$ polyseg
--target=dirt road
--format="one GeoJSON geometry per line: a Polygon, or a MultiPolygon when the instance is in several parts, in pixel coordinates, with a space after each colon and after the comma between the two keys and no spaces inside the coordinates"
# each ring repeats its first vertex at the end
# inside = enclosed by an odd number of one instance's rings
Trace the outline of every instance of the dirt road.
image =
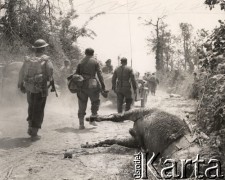
{"type": "MultiPolygon", "coordinates": [[[[51,95],[48,100],[46,108],[44,123],[40,133],[42,139],[35,141],[31,141],[27,134],[26,110],[27,106],[25,102],[21,104],[16,104],[8,106],[1,106],[0,129],[0,180],[99,180],[103,179],[112,180],[122,179],[120,180],[132,179],[132,172],[126,172],[126,166],[131,164],[135,150],[130,149],[117,146],[97,148],[93,149],[82,149],[79,145],[89,142],[95,142],[109,138],[123,138],[129,136],[128,130],[132,127],[133,123],[129,121],[122,123],[104,122],[98,123],[98,127],[94,127],[85,122],[86,130],[78,130],[77,108],[75,96],[70,96],[65,98],[61,97],[57,99],[51,95]],[[63,155],[66,150],[73,152],[73,159],[64,159],[63,155]]],[[[147,107],[156,107],[176,115],[182,118],[185,118],[185,112],[194,111],[195,102],[191,100],[187,100],[183,98],[171,97],[166,93],[159,90],[155,97],[149,95],[147,107]]],[[[111,108],[107,101],[102,106],[100,114],[107,114],[116,112],[116,110],[111,108]]],[[[139,105],[139,102],[134,105],[139,105]]]]}

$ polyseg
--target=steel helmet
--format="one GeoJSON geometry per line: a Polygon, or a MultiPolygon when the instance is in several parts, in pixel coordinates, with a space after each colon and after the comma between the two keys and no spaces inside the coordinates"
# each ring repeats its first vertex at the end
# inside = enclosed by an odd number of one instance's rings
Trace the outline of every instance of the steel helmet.
{"type": "Polygon", "coordinates": [[[111,63],[111,59],[109,59],[104,63],[111,63]]]}
{"type": "Polygon", "coordinates": [[[35,41],[34,46],[31,47],[34,48],[41,48],[46,47],[50,44],[46,43],[46,41],[42,39],[39,39],[35,41]]]}
{"type": "Polygon", "coordinates": [[[81,87],[82,87],[83,83],[84,80],[82,76],[77,74],[72,74],[74,75],[70,75],[67,79],[69,81],[68,84],[68,89],[69,89],[71,93],[77,93],[81,87]]]}

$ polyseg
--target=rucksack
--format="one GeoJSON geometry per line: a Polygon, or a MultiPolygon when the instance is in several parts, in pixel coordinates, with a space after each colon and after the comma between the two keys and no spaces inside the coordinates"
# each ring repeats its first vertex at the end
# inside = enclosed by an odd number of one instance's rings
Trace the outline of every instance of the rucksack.
{"type": "Polygon", "coordinates": [[[25,58],[24,67],[24,85],[27,90],[33,93],[38,93],[43,91],[47,86],[46,68],[46,64],[47,58],[45,58],[49,56],[43,55],[45,56],[37,57],[27,57],[25,58]]]}

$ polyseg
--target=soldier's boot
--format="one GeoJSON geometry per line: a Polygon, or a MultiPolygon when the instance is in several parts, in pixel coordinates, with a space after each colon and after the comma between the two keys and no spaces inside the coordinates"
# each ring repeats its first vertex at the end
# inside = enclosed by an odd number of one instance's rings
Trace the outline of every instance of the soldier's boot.
{"type": "Polygon", "coordinates": [[[28,127],[28,132],[27,130],[28,135],[30,135],[31,137],[32,133],[32,127],[28,127]]]}
{"type": "Polygon", "coordinates": [[[89,124],[95,126],[97,126],[96,121],[98,115],[91,115],[90,118],[89,124]]]}
{"type": "Polygon", "coordinates": [[[31,127],[32,125],[31,121],[28,119],[27,118],[28,124],[28,130],[27,131],[28,135],[30,135],[31,137],[32,131],[32,127],[31,127]]]}
{"type": "Polygon", "coordinates": [[[30,127],[28,129],[28,134],[33,138],[38,136],[38,130],[40,129],[36,128],[30,127]]]}
{"type": "Polygon", "coordinates": [[[133,100],[131,99],[126,99],[126,104],[125,111],[129,111],[131,108],[131,107],[133,100]]]}
{"type": "Polygon", "coordinates": [[[79,118],[79,129],[81,130],[85,129],[84,122],[84,118],[79,118]]]}

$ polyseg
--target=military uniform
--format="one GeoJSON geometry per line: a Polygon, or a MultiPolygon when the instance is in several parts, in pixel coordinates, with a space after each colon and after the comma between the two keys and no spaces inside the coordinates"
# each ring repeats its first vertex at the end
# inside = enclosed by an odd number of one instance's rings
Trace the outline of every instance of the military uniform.
{"type": "Polygon", "coordinates": [[[84,79],[83,84],[81,88],[77,93],[78,101],[79,104],[78,117],[80,121],[80,126],[84,126],[84,116],[86,115],[86,111],[88,99],[89,97],[91,101],[91,111],[93,116],[96,116],[99,109],[100,101],[100,93],[101,89],[105,91],[104,79],[103,81],[102,72],[99,63],[91,56],[87,56],[83,59],[82,59],[80,63],[78,64],[77,69],[75,73],[81,75],[84,79]],[[96,78],[96,73],[98,77],[98,81],[96,78]],[[90,86],[92,83],[93,87],[90,86]]]}
{"type": "Polygon", "coordinates": [[[27,95],[28,109],[28,115],[27,120],[29,124],[29,127],[40,129],[43,121],[44,115],[44,110],[48,93],[48,89],[47,82],[51,80],[53,73],[53,66],[51,62],[48,57],[49,56],[43,55],[34,58],[38,58],[41,62],[41,67],[43,70],[43,77],[40,88],[39,88],[32,82],[36,80],[31,77],[29,73],[30,73],[29,64],[29,59],[25,61],[21,69],[19,74],[19,78],[18,87],[20,88],[24,87],[26,91],[27,95]]]}
{"type": "Polygon", "coordinates": [[[34,43],[33,49],[34,48],[36,49],[36,53],[34,57],[26,57],[22,67],[19,73],[19,76],[18,87],[22,92],[27,93],[28,111],[28,115],[27,119],[29,127],[28,128],[28,134],[33,137],[33,136],[37,136],[37,132],[41,127],[43,122],[44,114],[44,110],[48,93],[48,84],[46,84],[54,79],[52,79],[53,73],[53,65],[48,56],[44,54],[45,47],[49,45],[43,40],[41,38],[34,43]]]}
{"type": "Polygon", "coordinates": [[[112,73],[113,73],[113,66],[111,65],[106,65],[102,68],[102,72],[107,74],[112,73]]]}
{"type": "Polygon", "coordinates": [[[126,107],[125,111],[126,111],[130,110],[133,99],[132,98],[131,83],[134,91],[135,93],[137,88],[136,86],[136,82],[134,74],[132,68],[125,66],[121,65],[115,70],[112,79],[112,88],[117,94],[117,109],[118,113],[122,113],[123,109],[123,105],[124,99],[125,97],[126,107]]]}

